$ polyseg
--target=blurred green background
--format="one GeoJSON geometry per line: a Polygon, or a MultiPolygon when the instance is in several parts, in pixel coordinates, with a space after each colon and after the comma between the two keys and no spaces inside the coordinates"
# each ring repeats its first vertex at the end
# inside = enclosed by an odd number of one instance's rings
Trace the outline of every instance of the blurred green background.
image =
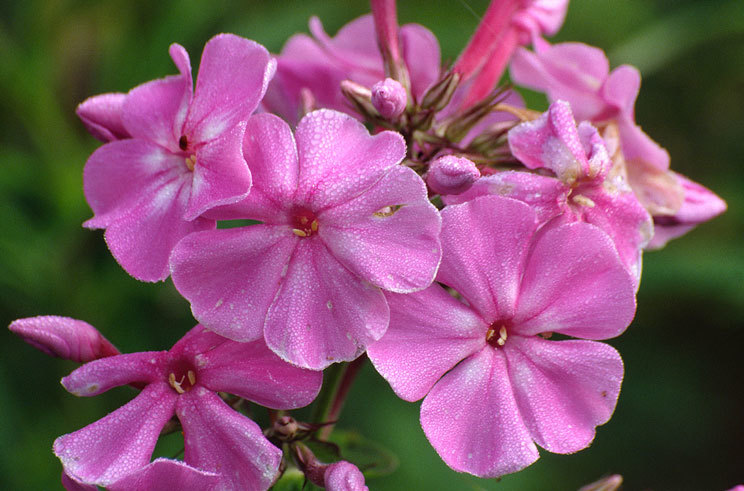
{"type": "MultiPolygon", "coordinates": [[[[740,0],[572,0],[565,26],[555,40],[579,40],[606,49],[613,64],[637,64],[644,76],[636,117],[648,133],[671,152],[673,168],[718,192],[729,204],[728,212],[658,252],[646,254],[636,319],[625,335],[611,342],[625,358],[626,377],[615,415],[598,433],[593,446],[573,456],[547,454],[525,471],[498,481],[478,479],[450,471],[429,446],[418,424],[418,405],[401,402],[369,366],[365,367],[340,422],[387,446],[397,454],[402,464],[395,474],[369,482],[372,489],[530,489],[571,490],[612,472],[625,475],[625,490],[722,490],[744,481],[744,223],[744,6],[740,0]]],[[[87,157],[98,145],[73,115],[76,104],[93,94],[130,89],[139,83],[176,72],[166,52],[171,41],[185,45],[196,64],[203,45],[215,32],[233,32],[258,41],[276,53],[292,33],[306,30],[308,16],[318,14],[330,33],[367,10],[366,2],[330,0],[267,2],[236,1],[30,0],[0,3],[0,324],[38,314],[58,314],[83,319],[96,326],[123,351],[166,349],[194,324],[187,303],[170,284],[142,284],[128,277],[109,255],[100,233],[83,229],[80,224],[91,215],[82,193],[82,170],[87,157]]],[[[68,395],[57,382],[76,365],[42,355],[6,331],[0,332],[0,489],[58,489],[60,465],[49,450],[55,437],[88,424],[127,401],[133,394],[123,388],[89,400],[68,395]]],[[[432,1],[403,0],[398,7],[401,23],[420,22],[439,37],[445,59],[453,60],[474,29],[487,0],[432,1]]],[[[543,97],[529,99],[540,109],[547,107],[543,97]]]]}

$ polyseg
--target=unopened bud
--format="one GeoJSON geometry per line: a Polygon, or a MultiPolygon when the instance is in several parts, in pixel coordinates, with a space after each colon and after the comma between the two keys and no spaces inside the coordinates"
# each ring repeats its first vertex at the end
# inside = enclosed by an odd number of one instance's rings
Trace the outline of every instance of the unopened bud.
{"type": "Polygon", "coordinates": [[[421,109],[432,109],[435,111],[440,111],[449,103],[460,81],[460,75],[454,71],[450,71],[440,80],[426,92],[422,100],[421,105],[421,109]]]}
{"type": "Polygon", "coordinates": [[[623,481],[622,475],[612,475],[589,484],[584,486],[579,489],[579,491],[615,491],[619,488],[623,481]]]}
{"type": "Polygon", "coordinates": [[[480,172],[472,161],[466,158],[458,157],[451,155],[448,155],[438,158],[432,162],[426,175],[426,181],[431,190],[438,194],[445,195],[455,195],[463,193],[470,188],[480,176],[480,172]]]}
{"type": "Polygon", "coordinates": [[[397,118],[405,110],[407,102],[406,90],[401,83],[390,78],[378,82],[372,86],[371,95],[371,102],[375,108],[383,118],[390,120],[397,118]]]}
{"type": "Polygon", "coordinates": [[[349,100],[356,110],[361,115],[366,119],[371,118],[379,117],[379,114],[372,103],[372,93],[369,88],[350,80],[343,80],[340,84],[340,88],[343,95],[349,100]]]}
{"type": "Polygon", "coordinates": [[[39,316],[30,318],[19,319],[10,324],[9,329],[29,344],[43,352],[51,356],[67,359],[82,363],[105,357],[119,354],[118,350],[92,326],[86,322],[70,318],[57,316],[39,316]]]}
{"type": "Polygon", "coordinates": [[[325,471],[324,478],[324,484],[326,489],[330,491],[368,491],[369,489],[365,484],[365,480],[361,471],[354,465],[347,461],[339,461],[328,466],[325,471]]]}
{"type": "Polygon", "coordinates": [[[291,440],[295,436],[299,429],[299,426],[297,422],[294,418],[287,416],[282,416],[274,423],[273,427],[274,433],[282,439],[291,440]]]}

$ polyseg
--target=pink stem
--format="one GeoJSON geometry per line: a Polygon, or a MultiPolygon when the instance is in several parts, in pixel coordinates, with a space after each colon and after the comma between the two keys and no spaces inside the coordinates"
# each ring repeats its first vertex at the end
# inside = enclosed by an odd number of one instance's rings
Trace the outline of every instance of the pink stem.
{"type": "Polygon", "coordinates": [[[371,0],[371,9],[374,21],[379,46],[386,69],[386,73],[395,79],[398,79],[397,75],[402,64],[398,34],[398,26],[395,0],[371,0]]]}
{"type": "Polygon", "coordinates": [[[487,62],[478,73],[470,87],[462,105],[461,109],[466,109],[479,101],[488,95],[494,88],[497,84],[503,73],[505,68],[518,44],[519,34],[518,30],[514,28],[510,28],[499,40],[489,57],[487,62]]]}

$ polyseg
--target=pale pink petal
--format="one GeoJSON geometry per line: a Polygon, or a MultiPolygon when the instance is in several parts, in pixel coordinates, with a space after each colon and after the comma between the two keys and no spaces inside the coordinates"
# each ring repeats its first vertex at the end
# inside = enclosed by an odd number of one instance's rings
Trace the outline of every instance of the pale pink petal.
{"type": "Polygon", "coordinates": [[[252,181],[251,173],[243,156],[242,145],[245,126],[240,123],[199,148],[196,154],[196,163],[194,167],[192,186],[188,206],[184,215],[185,220],[192,220],[203,214],[207,210],[216,206],[235,203],[246,197],[251,189],[252,181]]]}
{"type": "Polygon", "coordinates": [[[170,46],[170,54],[181,74],[145,83],[132,89],[127,96],[122,109],[121,116],[125,128],[132,137],[141,139],[155,143],[173,152],[179,152],[179,140],[183,133],[183,126],[188,109],[192,99],[193,85],[188,54],[178,43],[170,46]]]}
{"type": "Polygon", "coordinates": [[[155,460],[146,466],[108,486],[108,491],[163,491],[186,490],[198,490],[207,491],[217,489],[220,482],[220,476],[216,473],[200,470],[190,466],[180,461],[160,458],[155,460]]]}
{"type": "Polygon", "coordinates": [[[264,47],[257,43],[231,34],[220,34],[207,41],[201,59],[194,98],[190,108],[184,130],[194,142],[205,143],[219,136],[247,118],[257,107],[275,71],[275,63],[264,47]]]}
{"type": "Polygon", "coordinates": [[[119,354],[119,352],[99,331],[89,324],[83,321],[61,316],[38,316],[36,317],[14,320],[8,328],[32,346],[49,355],[82,363],[105,357],[119,354]]]}
{"type": "Polygon", "coordinates": [[[216,394],[201,387],[197,387],[178,398],[176,413],[183,427],[185,446],[184,460],[188,464],[202,470],[220,474],[220,485],[226,489],[238,489],[255,490],[267,489],[272,485],[277,475],[282,457],[282,452],[265,438],[259,426],[249,419],[231,408],[216,394]]]}
{"type": "Polygon", "coordinates": [[[322,372],[302,369],[285,362],[268,349],[264,339],[251,342],[241,343],[228,341],[213,349],[197,356],[196,360],[199,367],[199,383],[216,392],[225,392],[237,395],[261,405],[275,409],[293,409],[307,405],[316,398],[322,382],[322,372]]]}
{"type": "Polygon", "coordinates": [[[174,413],[177,398],[175,393],[166,382],[149,384],[135,399],[99,420],[75,432],[57,438],[53,446],[54,452],[61,461],[67,473],[76,480],[85,483],[106,486],[148,464],[161,430],[174,413]]]}
{"type": "Polygon", "coordinates": [[[481,177],[469,190],[459,195],[450,195],[442,198],[447,205],[463,203],[474,199],[480,196],[497,195],[514,199],[524,202],[536,212],[538,223],[544,223],[563,212],[563,208],[567,198],[568,189],[562,182],[555,178],[519,171],[506,171],[495,174],[481,177]]]}
{"type": "Polygon", "coordinates": [[[136,382],[154,383],[160,380],[165,381],[161,368],[166,352],[160,351],[158,352],[142,352],[126,354],[99,359],[85,364],[75,370],[61,380],[62,385],[70,392],[78,396],[95,396],[112,388],[136,382]]]}
{"type": "Polygon", "coordinates": [[[390,311],[390,326],[382,338],[368,347],[367,354],[377,370],[388,382],[399,397],[412,402],[422,398],[441,377],[459,362],[485,345],[485,338],[488,324],[463,303],[455,299],[441,286],[435,284],[423,291],[409,294],[386,294],[390,311]]]}
{"type": "Polygon", "coordinates": [[[584,223],[573,223],[548,230],[540,234],[533,246],[523,274],[518,304],[513,322],[515,332],[526,336],[547,332],[559,332],[567,335],[591,339],[604,339],[616,336],[623,332],[633,318],[635,311],[635,287],[633,279],[620,260],[611,239],[597,227],[584,223]]]}
{"type": "Polygon", "coordinates": [[[572,453],[587,447],[595,437],[595,427],[608,421],[614,411],[623,377],[623,363],[617,351],[607,344],[584,340],[548,341],[539,337],[525,338],[516,336],[508,339],[503,350],[508,362],[511,383],[520,412],[533,440],[540,446],[551,452],[560,453],[572,453]]]}
{"type": "Polygon", "coordinates": [[[76,107],[76,113],[92,136],[104,142],[131,137],[122,123],[121,114],[126,94],[122,93],[107,93],[88,98],[76,107]]]}
{"type": "Polygon", "coordinates": [[[369,491],[369,489],[365,484],[364,474],[354,465],[346,461],[339,461],[328,466],[324,474],[324,487],[330,491],[369,491]]]}
{"type": "Polygon", "coordinates": [[[661,171],[665,171],[669,169],[670,159],[668,152],[662,147],[648,136],[633,120],[627,117],[622,117],[618,119],[618,127],[620,135],[622,152],[625,159],[630,162],[637,161],[642,161],[650,165],[657,170],[661,171]]]}
{"type": "Polygon", "coordinates": [[[535,212],[527,205],[515,200],[494,196],[485,196],[463,204],[447,206],[441,213],[443,222],[441,237],[443,256],[437,279],[459,292],[480,315],[487,322],[511,317],[514,313],[520,280],[528,252],[528,245],[537,226],[535,212]]]}
{"type": "Polygon", "coordinates": [[[309,24],[310,31],[323,48],[333,62],[348,73],[347,77],[366,86],[370,86],[384,77],[383,62],[376,40],[377,38],[372,15],[365,15],[353,20],[342,27],[332,39],[324,32],[321,22],[317,17],[311,18],[309,24]]]}
{"type": "Polygon", "coordinates": [[[420,102],[426,90],[439,79],[441,72],[441,59],[439,43],[433,33],[423,26],[416,24],[408,24],[401,27],[399,32],[403,53],[403,57],[407,66],[411,83],[411,91],[414,96],[420,102]]]}
{"type": "MultiPolygon", "coordinates": [[[[231,342],[228,339],[208,330],[203,325],[199,324],[188,331],[182,338],[178,340],[168,352],[167,358],[170,363],[176,360],[190,360],[203,353],[210,351],[227,342],[231,342]]],[[[165,365],[166,373],[170,373],[170,365],[165,365]]]]}
{"type": "Polygon", "coordinates": [[[610,73],[601,90],[601,95],[606,102],[617,107],[619,111],[626,114],[632,119],[634,114],[634,105],[640,89],[641,79],[640,72],[635,67],[628,65],[621,65],[615,69],[610,73]]]}
{"type": "Polygon", "coordinates": [[[305,116],[299,124],[295,133],[300,165],[299,183],[296,201],[315,208],[330,207],[349,200],[356,196],[382,177],[387,170],[401,161],[405,155],[406,147],[402,136],[398,132],[386,131],[371,136],[362,123],[344,114],[328,110],[317,110],[305,116]]]}
{"type": "Polygon", "coordinates": [[[183,179],[176,179],[163,186],[146,198],[126,215],[119,218],[107,228],[104,236],[113,256],[130,275],[142,281],[162,281],[170,274],[168,261],[172,250],[181,239],[191,233],[215,228],[215,222],[201,217],[191,221],[184,221],[183,216],[189,199],[190,181],[183,179]]]}
{"type": "Polygon", "coordinates": [[[289,263],[288,269],[266,319],[265,336],[268,346],[281,358],[299,366],[312,369],[322,369],[334,362],[353,360],[365,351],[367,344],[380,338],[387,328],[389,320],[389,310],[383,294],[378,288],[368,284],[349,271],[336,260],[319,238],[312,237],[300,239],[289,263]]]}
{"type": "Polygon", "coordinates": [[[456,471],[469,473],[481,477],[497,477],[523,469],[537,460],[539,454],[521,417],[512,390],[505,357],[490,346],[487,346],[458,365],[438,382],[424,400],[421,407],[421,424],[428,439],[445,463],[456,471]]]}
{"type": "Polygon", "coordinates": [[[381,179],[352,200],[338,205],[318,215],[319,227],[318,233],[334,256],[352,272],[376,286],[393,292],[404,293],[423,289],[432,283],[442,255],[439,240],[441,221],[438,211],[427,199],[426,187],[420,177],[409,167],[395,166],[381,179]]]}
{"type": "Polygon", "coordinates": [[[194,316],[207,328],[235,341],[249,341],[261,337],[267,311],[279,287],[281,279],[297,240],[287,227],[281,226],[254,225],[246,227],[210,231],[191,235],[182,240],[174,250],[171,260],[172,275],[175,288],[190,302],[194,316]]]}
{"type": "Polygon", "coordinates": [[[163,186],[176,180],[190,179],[184,159],[165,150],[157,145],[143,140],[131,139],[109,143],[98,148],[88,160],[84,169],[83,180],[85,197],[95,215],[83,225],[89,228],[106,228],[119,218],[125,216],[142,201],[163,186]]]}

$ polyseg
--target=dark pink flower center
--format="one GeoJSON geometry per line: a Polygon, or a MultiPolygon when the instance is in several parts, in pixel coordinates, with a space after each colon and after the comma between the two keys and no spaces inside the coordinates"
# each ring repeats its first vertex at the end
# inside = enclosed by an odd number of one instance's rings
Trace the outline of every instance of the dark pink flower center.
{"type": "Polygon", "coordinates": [[[495,348],[499,348],[504,346],[506,342],[508,335],[508,331],[506,325],[500,322],[493,322],[489,328],[486,333],[486,342],[490,345],[495,348]]]}
{"type": "Polygon", "coordinates": [[[179,395],[191,390],[196,383],[196,369],[191,363],[185,360],[177,360],[169,366],[168,377],[168,383],[179,395]]]}
{"type": "MultiPolygon", "coordinates": [[[[193,151],[185,157],[185,164],[190,171],[193,171],[196,164],[196,155],[193,151]]],[[[189,148],[189,143],[188,139],[186,135],[182,135],[179,140],[179,147],[182,151],[187,152],[189,148]]]]}
{"type": "Polygon", "coordinates": [[[316,216],[312,211],[303,208],[295,211],[292,217],[291,225],[293,233],[299,237],[309,237],[318,231],[319,224],[316,216]]]}

